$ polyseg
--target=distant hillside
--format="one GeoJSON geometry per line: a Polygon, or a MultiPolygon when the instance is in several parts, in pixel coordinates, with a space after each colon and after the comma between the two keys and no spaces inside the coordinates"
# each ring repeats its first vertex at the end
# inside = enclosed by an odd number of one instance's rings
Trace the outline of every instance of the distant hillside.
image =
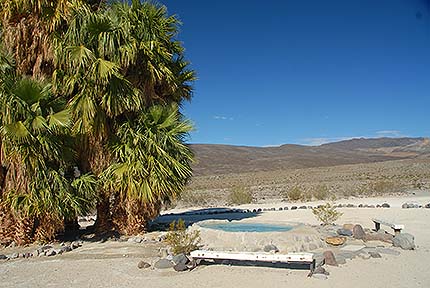
{"type": "Polygon", "coordinates": [[[430,156],[430,142],[428,138],[382,138],[368,139],[360,138],[325,144],[318,146],[308,146],[287,144],[279,147],[254,147],[208,144],[194,144],[190,145],[196,156],[197,162],[194,166],[194,175],[208,175],[249,172],[258,171],[268,171],[299,168],[333,166],[347,164],[367,163],[430,156]]]}

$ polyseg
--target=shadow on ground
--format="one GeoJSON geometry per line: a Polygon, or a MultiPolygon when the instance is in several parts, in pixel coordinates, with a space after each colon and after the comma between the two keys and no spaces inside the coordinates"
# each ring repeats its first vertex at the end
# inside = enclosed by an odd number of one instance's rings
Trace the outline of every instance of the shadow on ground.
{"type": "Polygon", "coordinates": [[[235,220],[239,220],[256,217],[261,212],[252,212],[246,209],[215,208],[208,208],[204,209],[191,210],[184,213],[173,213],[165,214],[160,216],[150,223],[150,230],[154,231],[155,230],[167,230],[170,223],[179,219],[183,219],[187,227],[197,222],[208,220],[226,220],[230,221],[235,220]]]}

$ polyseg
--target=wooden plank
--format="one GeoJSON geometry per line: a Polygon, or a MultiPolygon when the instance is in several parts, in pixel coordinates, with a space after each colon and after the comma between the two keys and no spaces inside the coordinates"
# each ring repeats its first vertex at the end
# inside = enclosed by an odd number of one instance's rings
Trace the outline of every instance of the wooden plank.
{"type": "Polygon", "coordinates": [[[400,230],[404,229],[404,225],[398,224],[394,224],[387,221],[381,220],[382,219],[377,219],[373,218],[372,220],[373,222],[388,226],[395,230],[400,230]]]}
{"type": "Polygon", "coordinates": [[[200,250],[196,250],[191,252],[191,257],[197,259],[214,259],[227,260],[250,261],[274,262],[291,263],[313,263],[313,253],[298,253],[278,254],[250,252],[236,252],[214,251],[200,250]]]}

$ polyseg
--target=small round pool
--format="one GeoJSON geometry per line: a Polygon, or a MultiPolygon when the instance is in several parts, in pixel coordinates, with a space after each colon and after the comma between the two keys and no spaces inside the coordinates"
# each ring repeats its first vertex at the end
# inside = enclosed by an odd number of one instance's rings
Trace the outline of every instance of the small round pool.
{"type": "Polygon", "coordinates": [[[228,232],[284,232],[289,231],[295,227],[288,225],[273,224],[257,223],[251,223],[229,222],[224,222],[222,223],[204,223],[200,224],[201,227],[225,231],[228,232]]]}

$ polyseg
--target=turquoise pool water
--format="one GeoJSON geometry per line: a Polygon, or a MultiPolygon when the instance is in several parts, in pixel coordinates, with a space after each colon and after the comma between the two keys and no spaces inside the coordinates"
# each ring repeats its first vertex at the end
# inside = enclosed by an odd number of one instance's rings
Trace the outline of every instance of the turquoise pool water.
{"type": "Polygon", "coordinates": [[[294,227],[289,225],[270,224],[258,223],[245,223],[229,222],[224,223],[204,223],[199,226],[212,229],[220,230],[228,232],[283,232],[290,231],[294,227]]]}

